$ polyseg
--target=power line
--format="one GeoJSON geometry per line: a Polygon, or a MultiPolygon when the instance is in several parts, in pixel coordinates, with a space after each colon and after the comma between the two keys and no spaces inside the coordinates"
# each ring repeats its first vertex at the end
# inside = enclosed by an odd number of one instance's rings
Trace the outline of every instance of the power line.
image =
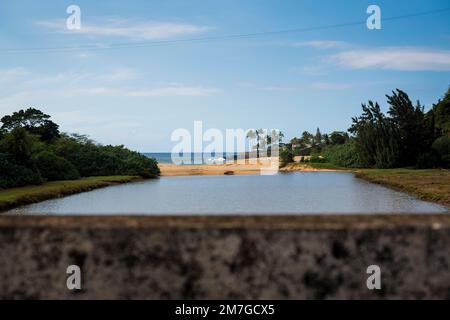
{"type": "MultiPolygon", "coordinates": [[[[0,49],[0,54],[40,53],[41,52],[69,52],[83,50],[95,50],[118,49],[122,49],[146,47],[167,45],[183,43],[208,42],[212,41],[241,39],[293,33],[301,33],[321,30],[341,28],[366,24],[366,20],[360,21],[320,26],[299,28],[242,34],[221,35],[215,36],[193,38],[169,40],[135,42],[119,43],[103,45],[94,44],[74,46],[48,47],[22,48],[0,49]]],[[[435,10],[383,18],[382,22],[393,21],[416,17],[441,13],[450,11],[450,8],[444,8],[435,10]]]]}

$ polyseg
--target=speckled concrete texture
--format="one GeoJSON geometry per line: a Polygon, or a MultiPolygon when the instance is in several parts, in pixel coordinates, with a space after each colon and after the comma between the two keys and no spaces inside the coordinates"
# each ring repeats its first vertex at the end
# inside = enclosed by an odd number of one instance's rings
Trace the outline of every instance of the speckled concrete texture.
{"type": "Polygon", "coordinates": [[[118,217],[22,217],[0,216],[0,298],[5,299],[399,299],[450,299],[450,215],[416,215],[374,216],[355,216],[192,217],[144,217],[140,216],[118,217]],[[80,265],[82,273],[82,291],[69,291],[66,286],[66,267],[72,264],[80,265]],[[367,267],[374,264],[381,267],[381,290],[367,290],[367,267]]]}

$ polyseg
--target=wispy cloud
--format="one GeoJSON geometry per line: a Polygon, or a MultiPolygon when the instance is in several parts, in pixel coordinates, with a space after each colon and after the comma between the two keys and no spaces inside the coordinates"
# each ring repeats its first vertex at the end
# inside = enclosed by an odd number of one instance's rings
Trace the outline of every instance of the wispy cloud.
{"type": "Polygon", "coordinates": [[[310,76],[321,76],[325,75],[329,73],[328,66],[324,64],[317,64],[313,65],[309,65],[301,67],[293,67],[289,69],[289,72],[299,74],[297,73],[302,74],[310,76]]]}
{"type": "Polygon", "coordinates": [[[330,60],[336,63],[340,67],[352,69],[379,69],[405,71],[450,71],[450,51],[409,47],[383,47],[385,48],[361,49],[344,51],[331,56],[330,60]]]}
{"type": "Polygon", "coordinates": [[[261,90],[271,92],[288,92],[295,91],[299,90],[299,88],[287,86],[265,86],[267,87],[262,87],[261,90]]]}
{"type": "Polygon", "coordinates": [[[140,89],[126,89],[114,87],[65,87],[53,89],[32,89],[19,91],[12,94],[3,94],[0,98],[0,102],[17,104],[30,103],[37,101],[47,100],[48,98],[57,99],[88,97],[103,97],[107,98],[126,97],[132,98],[149,97],[203,97],[210,96],[221,91],[215,88],[207,88],[199,86],[179,86],[173,87],[169,86],[167,87],[160,87],[140,89]]]}
{"type": "Polygon", "coordinates": [[[38,21],[37,25],[56,32],[80,34],[92,37],[117,37],[138,40],[159,40],[200,33],[208,31],[212,28],[207,26],[202,26],[184,23],[170,22],[146,21],[120,20],[114,19],[109,19],[95,23],[82,23],[80,30],[67,30],[65,20],[38,21]]]}
{"type": "Polygon", "coordinates": [[[5,82],[6,83],[17,80],[27,75],[29,71],[24,68],[20,67],[13,67],[15,68],[0,69],[0,81],[1,83],[5,82]]]}
{"type": "Polygon", "coordinates": [[[293,46],[300,47],[310,47],[320,49],[332,49],[330,48],[340,49],[349,47],[351,45],[348,43],[343,41],[325,40],[313,40],[315,41],[296,42],[292,43],[293,46]]]}
{"type": "Polygon", "coordinates": [[[328,82],[317,82],[319,83],[315,83],[311,84],[311,88],[321,90],[344,90],[349,89],[354,87],[354,85],[349,83],[328,82]]]}
{"type": "Polygon", "coordinates": [[[200,86],[186,86],[179,85],[175,86],[170,86],[154,88],[150,88],[141,90],[125,92],[127,96],[136,97],[166,97],[183,96],[192,97],[209,96],[219,92],[219,90],[215,88],[207,88],[200,86]]]}
{"type": "Polygon", "coordinates": [[[200,85],[188,85],[180,83],[156,84],[151,85],[142,83],[143,76],[132,69],[127,68],[117,69],[95,73],[89,72],[78,72],[69,70],[61,73],[51,74],[34,73],[23,68],[13,68],[9,69],[0,69],[0,102],[18,104],[29,102],[46,100],[50,97],[52,99],[61,98],[86,97],[127,97],[131,98],[154,97],[200,97],[211,96],[221,91],[217,88],[207,87],[200,85]],[[136,79],[140,80],[136,84],[136,79]]]}

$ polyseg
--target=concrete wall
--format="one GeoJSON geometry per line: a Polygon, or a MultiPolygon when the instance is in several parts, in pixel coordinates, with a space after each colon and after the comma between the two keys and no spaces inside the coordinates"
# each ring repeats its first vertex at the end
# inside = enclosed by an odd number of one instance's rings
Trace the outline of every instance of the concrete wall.
{"type": "Polygon", "coordinates": [[[409,298],[450,298],[450,215],[429,215],[367,216],[251,217],[22,217],[0,216],[0,298],[33,299],[63,298],[76,299],[185,299],[203,298],[214,299],[244,298],[248,299],[409,298]],[[78,264],[82,271],[82,290],[73,292],[66,288],[66,267],[71,264],[78,264]],[[380,265],[382,290],[369,291],[366,286],[366,267],[373,264],[380,265]]]}

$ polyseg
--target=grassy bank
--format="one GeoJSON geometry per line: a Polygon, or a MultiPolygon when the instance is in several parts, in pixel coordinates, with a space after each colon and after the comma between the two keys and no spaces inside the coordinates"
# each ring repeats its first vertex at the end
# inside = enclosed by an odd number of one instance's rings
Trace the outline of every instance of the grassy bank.
{"type": "Polygon", "coordinates": [[[353,171],[353,169],[346,168],[337,166],[333,164],[329,163],[308,163],[310,162],[304,163],[298,163],[292,162],[294,163],[289,163],[285,166],[279,169],[283,172],[300,171],[342,171],[340,170],[349,171],[353,171]]]}
{"type": "Polygon", "coordinates": [[[36,186],[29,186],[13,188],[4,190],[0,190],[0,211],[2,211],[23,205],[60,197],[77,193],[88,191],[99,188],[133,181],[140,180],[140,177],[132,176],[98,176],[96,177],[89,177],[76,180],[55,181],[49,182],[36,186]]]}
{"type": "Polygon", "coordinates": [[[440,169],[364,169],[362,170],[358,170],[356,174],[358,177],[371,182],[386,185],[402,191],[410,193],[424,200],[437,202],[450,208],[450,170],[440,169]]]}
{"type": "Polygon", "coordinates": [[[330,163],[291,163],[279,170],[284,171],[342,171],[350,171],[355,172],[357,177],[371,182],[380,184],[391,187],[395,189],[409,193],[423,200],[436,202],[450,208],[450,170],[442,169],[410,169],[406,168],[394,169],[364,169],[346,168],[340,167],[330,163]]]}
{"type": "Polygon", "coordinates": [[[315,169],[334,170],[355,171],[354,170],[353,168],[349,168],[341,167],[331,163],[308,163],[307,165],[315,169]]]}

